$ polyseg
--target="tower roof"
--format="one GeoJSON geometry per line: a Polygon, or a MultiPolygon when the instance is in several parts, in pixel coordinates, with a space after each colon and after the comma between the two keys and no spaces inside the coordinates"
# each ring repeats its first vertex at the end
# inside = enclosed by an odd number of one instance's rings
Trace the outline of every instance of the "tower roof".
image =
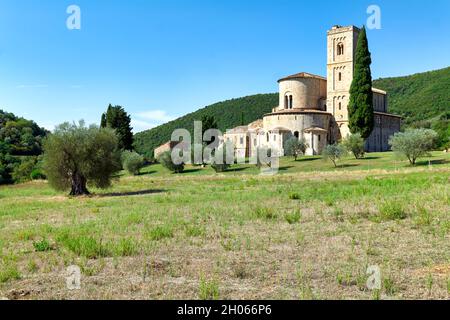
{"type": "Polygon", "coordinates": [[[294,74],[283,78],[277,81],[279,82],[286,81],[284,80],[289,80],[305,78],[311,78],[323,80],[327,80],[326,78],[318,75],[311,74],[311,73],[302,72],[300,73],[294,74]]]}

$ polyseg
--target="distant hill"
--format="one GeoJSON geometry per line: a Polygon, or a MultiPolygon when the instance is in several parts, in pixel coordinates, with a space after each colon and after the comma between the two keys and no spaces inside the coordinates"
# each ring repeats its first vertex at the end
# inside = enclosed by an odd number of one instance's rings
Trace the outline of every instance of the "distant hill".
{"type": "MultiPolygon", "coordinates": [[[[412,126],[423,126],[433,128],[440,132],[440,136],[445,136],[450,129],[447,112],[450,112],[450,67],[444,69],[401,77],[379,79],[374,81],[374,86],[389,93],[389,111],[403,116],[405,125],[412,126]]],[[[138,152],[152,158],[154,148],[170,140],[171,134],[176,128],[185,128],[192,132],[194,120],[199,120],[205,115],[211,115],[215,117],[219,125],[219,129],[223,131],[243,124],[247,124],[261,118],[265,114],[271,112],[272,108],[278,105],[278,94],[262,94],[235,99],[217,103],[150,130],[135,134],[135,147],[138,152]]]]}
{"type": "Polygon", "coordinates": [[[432,119],[450,111],[450,67],[438,70],[401,77],[379,79],[374,81],[374,86],[380,89],[387,91],[389,95],[389,111],[403,116],[406,124],[410,124],[419,121],[432,119]]]}

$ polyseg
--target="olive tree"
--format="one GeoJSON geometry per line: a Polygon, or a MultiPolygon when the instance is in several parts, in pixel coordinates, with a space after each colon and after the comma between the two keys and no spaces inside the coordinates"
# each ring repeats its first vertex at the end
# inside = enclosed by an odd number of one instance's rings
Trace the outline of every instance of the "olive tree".
{"type": "Polygon", "coordinates": [[[130,174],[134,175],[138,175],[140,174],[140,170],[144,167],[145,162],[144,157],[139,154],[135,152],[128,151],[124,151],[122,154],[122,164],[124,169],[130,174]]]}
{"type": "Polygon", "coordinates": [[[345,147],[339,144],[334,144],[332,145],[327,145],[323,151],[322,156],[324,160],[329,160],[333,163],[336,168],[337,166],[337,161],[343,157],[346,153],[346,151],[345,147]]]}
{"type": "Polygon", "coordinates": [[[410,164],[414,166],[418,158],[427,155],[428,152],[432,150],[435,144],[438,134],[433,130],[420,128],[422,129],[409,129],[404,132],[397,133],[390,138],[389,143],[393,151],[400,154],[404,155],[409,160],[410,164]]]}
{"type": "Polygon", "coordinates": [[[173,161],[172,156],[172,152],[170,151],[166,151],[159,156],[157,160],[162,166],[171,171],[174,173],[182,173],[184,170],[185,163],[175,164],[173,161]]]}
{"type": "Polygon", "coordinates": [[[293,137],[286,141],[285,148],[286,155],[291,156],[293,156],[295,160],[296,161],[298,157],[305,154],[308,147],[308,145],[304,139],[298,139],[297,137],[293,137]]]}
{"type": "Polygon", "coordinates": [[[118,139],[115,133],[112,129],[98,127],[93,125],[89,127],[85,126],[84,121],[80,121],[78,125],[76,124],[65,123],[56,127],[53,133],[46,138],[44,142],[44,152],[43,167],[50,185],[57,190],[64,191],[70,190],[70,195],[74,196],[87,195],[90,194],[86,186],[89,184],[99,188],[106,188],[110,186],[112,175],[121,169],[120,162],[120,153],[118,150],[118,139]]]}
{"type": "Polygon", "coordinates": [[[359,159],[364,158],[365,152],[365,142],[361,135],[362,134],[357,133],[347,136],[347,137],[342,143],[345,148],[354,155],[356,159],[359,159]]]}

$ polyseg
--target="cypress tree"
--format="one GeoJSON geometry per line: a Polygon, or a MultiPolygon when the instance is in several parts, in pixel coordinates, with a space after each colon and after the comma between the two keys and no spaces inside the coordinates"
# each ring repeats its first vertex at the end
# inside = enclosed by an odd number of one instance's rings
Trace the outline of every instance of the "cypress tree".
{"type": "Polygon", "coordinates": [[[106,114],[107,113],[103,113],[101,117],[101,123],[100,127],[102,128],[106,128],[107,127],[106,114]]]}
{"type": "Polygon", "coordinates": [[[102,114],[102,119],[101,126],[111,128],[115,130],[119,140],[119,148],[125,150],[131,151],[133,148],[133,137],[131,125],[131,118],[124,109],[123,107],[119,106],[112,106],[111,103],[108,107],[106,114],[102,114]]]}
{"type": "Polygon", "coordinates": [[[365,27],[363,27],[359,35],[356,51],[354,71],[354,77],[350,89],[349,116],[349,128],[352,134],[359,133],[363,139],[367,139],[373,131],[374,125],[374,112],[373,103],[372,80],[370,64],[371,66],[371,54],[369,50],[368,42],[365,27]]]}

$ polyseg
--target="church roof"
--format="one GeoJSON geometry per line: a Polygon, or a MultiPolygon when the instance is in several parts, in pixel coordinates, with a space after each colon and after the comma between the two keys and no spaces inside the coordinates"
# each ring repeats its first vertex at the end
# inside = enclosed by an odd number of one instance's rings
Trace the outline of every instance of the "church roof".
{"type": "Polygon", "coordinates": [[[227,130],[226,133],[227,134],[231,134],[244,133],[248,132],[248,126],[240,126],[236,127],[232,129],[227,130]]]}
{"type": "Polygon", "coordinates": [[[278,81],[278,82],[282,82],[282,81],[295,79],[304,78],[311,78],[323,80],[327,80],[326,78],[318,75],[311,74],[311,73],[302,72],[300,73],[294,74],[283,78],[279,80],[278,81]]]}
{"type": "Polygon", "coordinates": [[[383,90],[379,89],[373,87],[372,90],[373,92],[378,93],[383,95],[387,95],[387,92],[383,90]]]}
{"type": "Polygon", "coordinates": [[[309,127],[311,128],[304,129],[305,134],[306,133],[313,132],[325,132],[326,134],[327,130],[324,129],[319,127],[309,127]]]}

